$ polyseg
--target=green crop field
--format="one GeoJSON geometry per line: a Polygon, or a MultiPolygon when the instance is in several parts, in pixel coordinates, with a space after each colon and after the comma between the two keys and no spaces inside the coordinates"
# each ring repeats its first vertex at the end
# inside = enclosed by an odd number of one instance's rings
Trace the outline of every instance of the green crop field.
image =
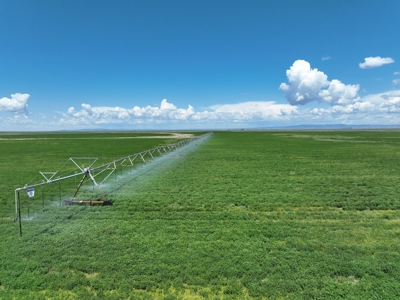
{"type": "MultiPolygon", "coordinates": [[[[56,168],[71,156],[96,156],[113,159],[166,143],[174,142],[174,138],[160,139],[112,139],[122,133],[107,133],[105,141],[100,134],[57,134],[55,139],[35,133],[17,140],[9,135],[0,135],[0,242],[0,299],[340,299],[400,299],[400,131],[285,132],[215,132],[211,138],[184,151],[161,164],[152,167],[111,194],[115,205],[107,207],[65,206],[52,205],[43,212],[39,204],[31,203],[35,218],[22,221],[24,234],[20,238],[18,224],[14,222],[14,189],[28,182],[39,170],[56,168]]],[[[22,205],[22,214],[26,215],[26,207],[22,205]]]]}

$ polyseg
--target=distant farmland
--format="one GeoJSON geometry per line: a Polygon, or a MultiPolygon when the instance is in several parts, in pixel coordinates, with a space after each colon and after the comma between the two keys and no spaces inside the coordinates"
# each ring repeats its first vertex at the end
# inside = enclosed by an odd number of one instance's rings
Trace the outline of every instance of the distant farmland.
{"type": "Polygon", "coordinates": [[[111,195],[115,205],[109,207],[51,206],[43,213],[38,202],[30,204],[36,215],[31,221],[23,220],[24,234],[20,239],[14,217],[14,189],[28,182],[40,170],[55,169],[71,156],[96,156],[113,159],[159,145],[176,141],[176,137],[136,139],[128,138],[138,133],[66,134],[48,135],[56,139],[43,139],[47,134],[29,134],[30,139],[18,140],[0,134],[0,240],[0,299],[142,299],[400,299],[400,131],[349,131],[285,132],[215,132],[212,138],[167,162],[149,170],[111,195]]]}

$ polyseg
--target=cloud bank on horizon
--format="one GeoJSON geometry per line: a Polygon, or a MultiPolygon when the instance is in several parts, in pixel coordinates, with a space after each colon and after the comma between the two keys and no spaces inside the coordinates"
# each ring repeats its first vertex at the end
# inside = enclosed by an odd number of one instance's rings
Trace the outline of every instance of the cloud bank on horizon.
{"type": "Polygon", "coordinates": [[[210,122],[216,125],[219,125],[228,122],[239,122],[277,120],[283,119],[287,116],[296,111],[296,107],[285,104],[277,104],[273,101],[267,102],[258,101],[233,104],[217,105],[213,106],[208,110],[198,112],[190,105],[186,108],[178,108],[173,104],[168,102],[167,99],[163,99],[159,106],[152,106],[127,108],[115,107],[93,107],[88,104],[82,104],[80,111],[71,106],[67,112],[62,114],[60,124],[69,125],[116,124],[120,123],[137,124],[188,124],[186,125],[194,124],[205,125],[210,122]]]}
{"type": "MultiPolygon", "coordinates": [[[[351,124],[400,124],[400,90],[395,90],[359,97],[360,84],[344,84],[338,79],[329,80],[327,74],[311,66],[306,60],[296,60],[286,72],[288,83],[281,83],[279,87],[289,104],[282,104],[275,101],[249,101],[237,103],[212,105],[207,110],[197,111],[190,105],[185,108],[180,108],[163,98],[159,106],[147,106],[143,107],[135,106],[131,108],[104,106],[97,106],[83,102],[80,108],[71,107],[65,112],[59,112],[49,123],[41,123],[31,118],[27,109],[30,95],[18,93],[0,99],[0,112],[12,114],[13,117],[4,118],[0,117],[0,122],[4,125],[11,127],[15,125],[27,125],[32,128],[41,127],[64,129],[106,127],[121,124],[130,125],[138,127],[142,126],[158,128],[167,124],[177,129],[202,128],[223,128],[247,125],[265,126],[303,124],[328,124],[332,123],[351,124]],[[316,102],[327,106],[311,108],[304,105],[316,102]]],[[[394,62],[393,58],[367,57],[364,63],[360,64],[360,68],[373,68],[394,62]]],[[[391,82],[395,85],[400,83],[399,79],[395,79],[391,82]]],[[[392,75],[399,75],[398,71],[392,75]]],[[[40,116],[42,120],[47,117],[40,116]]]]}

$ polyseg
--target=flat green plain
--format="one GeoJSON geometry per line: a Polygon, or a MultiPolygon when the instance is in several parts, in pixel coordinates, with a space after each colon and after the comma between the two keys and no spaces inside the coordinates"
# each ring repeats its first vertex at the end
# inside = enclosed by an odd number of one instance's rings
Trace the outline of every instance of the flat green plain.
{"type": "Polygon", "coordinates": [[[115,205],[109,207],[53,206],[42,213],[39,209],[33,220],[23,220],[24,235],[19,237],[18,224],[14,222],[14,189],[36,175],[39,169],[57,167],[71,156],[97,156],[116,158],[172,141],[157,139],[114,139],[112,143],[97,139],[80,139],[89,135],[78,134],[61,139],[23,140],[0,140],[0,242],[0,299],[301,299],[400,299],[400,186],[400,131],[246,132],[215,132],[213,136],[172,163],[154,168],[117,190],[112,196],[115,205]]]}

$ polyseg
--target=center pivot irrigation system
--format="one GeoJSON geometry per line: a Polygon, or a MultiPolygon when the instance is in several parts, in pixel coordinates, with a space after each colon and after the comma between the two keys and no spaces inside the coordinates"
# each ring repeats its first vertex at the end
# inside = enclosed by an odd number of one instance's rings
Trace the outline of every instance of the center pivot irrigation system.
{"type": "Polygon", "coordinates": [[[25,197],[29,219],[29,211],[30,205],[28,200],[32,198],[41,198],[43,211],[45,211],[45,204],[74,205],[103,205],[101,206],[113,205],[113,202],[104,195],[103,188],[107,188],[113,176],[115,181],[119,178],[129,177],[133,168],[137,167],[189,144],[195,141],[201,141],[206,139],[212,135],[212,132],[206,134],[185,139],[173,144],[164,145],[130,155],[102,164],[98,158],[82,157],[71,157],[67,161],[58,171],[52,172],[47,172],[39,171],[41,178],[40,182],[32,184],[28,184],[23,187],[15,189],[15,217],[14,221],[19,221],[20,235],[22,237],[21,210],[21,201],[22,191],[27,192],[25,197]],[[81,196],[77,199],[78,191],[81,196]]]}

